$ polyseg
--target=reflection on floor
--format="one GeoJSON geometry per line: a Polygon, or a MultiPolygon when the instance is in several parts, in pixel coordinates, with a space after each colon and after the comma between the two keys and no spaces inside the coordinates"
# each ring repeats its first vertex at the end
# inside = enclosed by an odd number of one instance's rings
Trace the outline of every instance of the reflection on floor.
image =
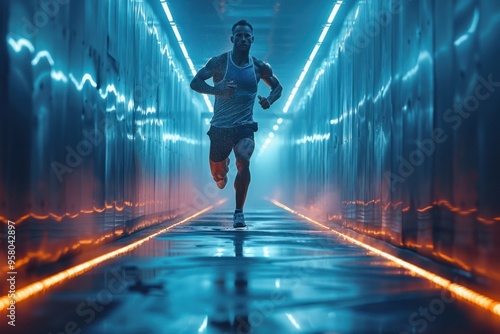
{"type": "MultiPolygon", "coordinates": [[[[340,238],[327,233],[270,203],[255,209],[249,208],[246,214],[248,229],[236,230],[231,227],[232,214],[228,204],[213,210],[150,241],[124,256],[117,258],[42,295],[18,304],[16,333],[90,333],[95,334],[116,333],[125,334],[148,333],[494,333],[500,326],[500,321],[491,314],[454,297],[423,278],[415,276],[394,264],[340,238]]],[[[131,242],[131,237],[119,241],[124,245],[131,242]]],[[[139,238],[146,230],[133,238],[139,238]]]]}

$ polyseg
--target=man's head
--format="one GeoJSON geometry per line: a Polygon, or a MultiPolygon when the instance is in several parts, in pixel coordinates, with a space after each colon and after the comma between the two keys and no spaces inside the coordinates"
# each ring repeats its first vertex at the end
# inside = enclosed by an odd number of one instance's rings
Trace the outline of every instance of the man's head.
{"type": "Polygon", "coordinates": [[[252,32],[253,34],[253,26],[245,20],[241,20],[239,21],[233,25],[232,30],[233,35],[237,26],[248,26],[252,32]]]}
{"type": "Polygon", "coordinates": [[[232,30],[231,42],[234,44],[234,48],[238,50],[244,51],[249,49],[254,40],[253,32],[253,28],[251,24],[244,20],[241,20],[233,25],[232,30]]]}

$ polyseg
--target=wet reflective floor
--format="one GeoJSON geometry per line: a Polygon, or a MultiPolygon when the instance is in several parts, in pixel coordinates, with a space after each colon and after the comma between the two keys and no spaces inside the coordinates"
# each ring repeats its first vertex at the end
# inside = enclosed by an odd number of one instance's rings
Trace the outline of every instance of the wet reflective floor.
{"type": "MultiPolygon", "coordinates": [[[[391,333],[500,333],[500,322],[495,316],[453,296],[429,281],[313,225],[271,204],[267,203],[245,213],[249,229],[234,230],[231,225],[232,213],[228,205],[216,208],[151,240],[128,254],[114,259],[41,295],[18,304],[16,328],[0,326],[1,333],[90,333],[94,334],[117,333],[391,333]]],[[[135,236],[122,239],[119,244],[126,245],[137,238],[147,235],[148,231],[142,231],[135,236]]]]}

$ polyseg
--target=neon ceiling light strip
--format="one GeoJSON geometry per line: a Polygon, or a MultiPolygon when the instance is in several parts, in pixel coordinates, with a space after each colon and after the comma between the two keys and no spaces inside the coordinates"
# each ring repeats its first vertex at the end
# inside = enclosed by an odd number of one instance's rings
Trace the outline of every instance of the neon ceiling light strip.
{"type": "Polygon", "coordinates": [[[327,21],[320,36],[309,57],[292,91],[289,96],[285,106],[283,109],[283,113],[287,113],[290,106],[310,67],[314,59],[330,28],[332,23],[340,8],[342,4],[342,1],[336,1],[336,2],[327,21]]]}
{"type": "MultiPolygon", "coordinates": [[[[320,35],[317,42],[314,47],[299,77],[296,83],[289,96],[284,108],[283,109],[283,113],[287,113],[295,96],[301,85],[313,61],[331,26],[331,24],[336,16],[343,2],[344,1],[336,1],[334,6],[320,35]]],[[[261,148],[257,156],[258,157],[262,156],[264,152],[272,141],[269,137],[261,148]]],[[[277,124],[281,124],[280,122],[277,124]]]]}
{"type": "MultiPolygon", "coordinates": [[[[159,0],[163,8],[174,33],[184,56],[191,72],[194,76],[197,72],[191,59],[189,55],[186,47],[183,41],[178,28],[174,20],[170,10],[166,1],[167,0],[159,0]]],[[[206,94],[202,94],[206,104],[210,112],[213,112],[213,107],[210,100],[206,94]]]]}

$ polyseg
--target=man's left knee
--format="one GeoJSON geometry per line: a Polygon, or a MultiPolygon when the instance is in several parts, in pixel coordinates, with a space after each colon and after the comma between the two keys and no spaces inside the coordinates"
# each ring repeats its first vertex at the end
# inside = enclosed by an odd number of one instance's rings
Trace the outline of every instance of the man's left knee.
{"type": "Polygon", "coordinates": [[[236,162],[236,166],[238,171],[239,172],[250,169],[249,168],[250,160],[245,158],[238,158],[236,162]]]}
{"type": "Polygon", "coordinates": [[[252,139],[248,138],[243,138],[235,147],[235,154],[238,160],[239,159],[244,159],[249,160],[254,150],[255,146],[254,142],[252,139]]]}

